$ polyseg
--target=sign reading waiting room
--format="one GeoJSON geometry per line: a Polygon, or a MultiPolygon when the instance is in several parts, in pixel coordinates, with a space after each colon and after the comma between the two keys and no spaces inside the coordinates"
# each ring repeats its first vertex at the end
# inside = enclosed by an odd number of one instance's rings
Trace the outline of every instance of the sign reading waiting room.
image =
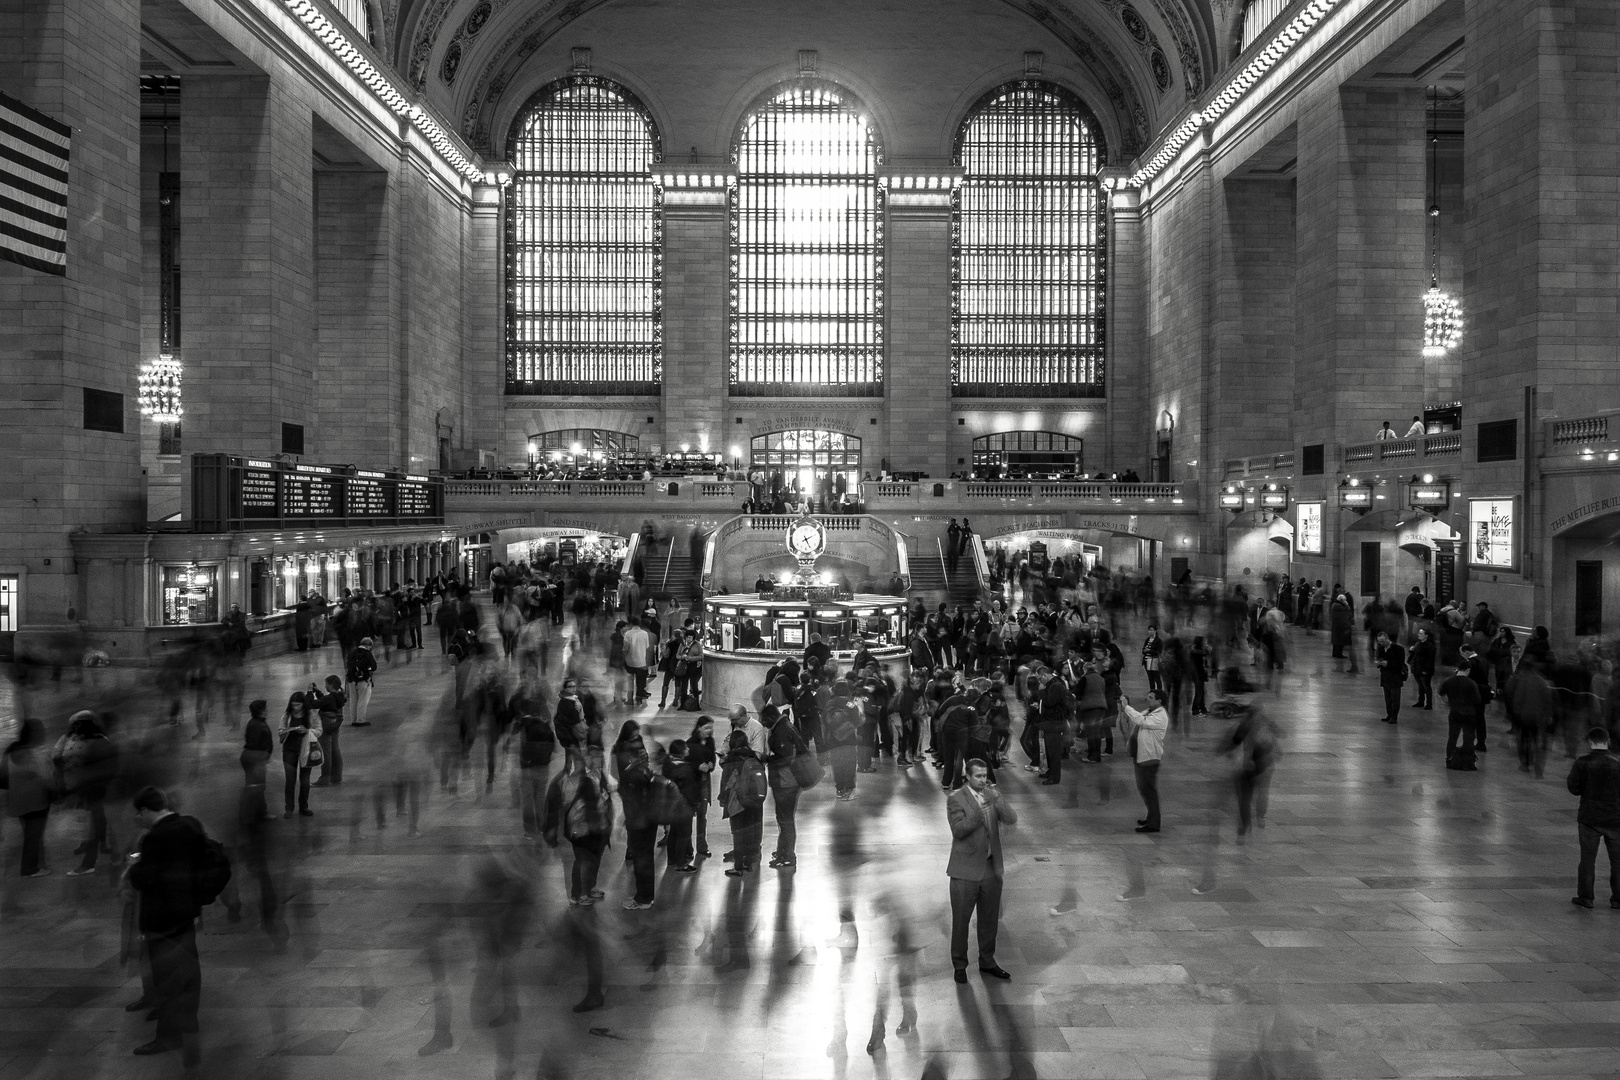
{"type": "Polygon", "coordinates": [[[1469,499],[1468,562],[1472,566],[1512,570],[1516,565],[1515,534],[1516,521],[1515,503],[1512,498],[1469,499]]]}

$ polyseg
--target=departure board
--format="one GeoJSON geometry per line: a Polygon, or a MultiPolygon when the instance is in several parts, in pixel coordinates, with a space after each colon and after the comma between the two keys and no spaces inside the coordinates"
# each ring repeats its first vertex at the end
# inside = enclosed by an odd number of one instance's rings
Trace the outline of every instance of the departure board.
{"type": "Polygon", "coordinates": [[[301,466],[300,471],[282,473],[282,516],[292,518],[330,518],[343,516],[341,502],[342,482],[327,473],[317,472],[301,466]]]}
{"type": "Polygon", "coordinates": [[[393,509],[386,485],[390,482],[382,473],[359,473],[347,479],[347,516],[353,518],[384,518],[393,516],[393,509]]]}
{"type": "Polygon", "coordinates": [[[401,481],[397,483],[396,494],[397,516],[402,518],[411,517],[433,517],[436,513],[434,494],[434,489],[424,482],[408,481],[401,481]]]}
{"type": "Polygon", "coordinates": [[[244,517],[258,519],[279,517],[279,482],[277,468],[274,462],[248,460],[242,473],[241,486],[241,510],[244,517]]]}
{"type": "Polygon", "coordinates": [[[233,531],[278,523],[303,526],[434,525],[443,524],[443,484],[435,477],[397,472],[365,470],[346,465],[308,465],[210,454],[193,455],[193,518],[196,532],[233,531]]]}

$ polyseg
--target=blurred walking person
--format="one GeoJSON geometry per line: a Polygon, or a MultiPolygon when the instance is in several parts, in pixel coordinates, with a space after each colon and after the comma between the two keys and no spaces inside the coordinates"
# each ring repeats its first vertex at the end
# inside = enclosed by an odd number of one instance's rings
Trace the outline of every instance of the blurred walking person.
{"type": "Polygon", "coordinates": [[[94,873],[99,852],[112,853],[104,803],[109,785],[118,772],[118,749],[97,723],[93,712],[82,710],[70,717],[68,731],[56,745],[52,756],[67,804],[85,810],[88,820],[85,839],[76,852],[82,856],[79,866],[68,872],[68,876],[84,876],[94,873]]]}
{"type": "Polygon", "coordinates": [[[22,829],[21,873],[23,877],[35,878],[47,876],[52,872],[43,865],[43,841],[51,803],[57,793],[42,720],[29,718],[22,721],[15,741],[9,746],[0,762],[0,778],[5,779],[8,793],[8,809],[11,815],[18,818],[22,829]]]}

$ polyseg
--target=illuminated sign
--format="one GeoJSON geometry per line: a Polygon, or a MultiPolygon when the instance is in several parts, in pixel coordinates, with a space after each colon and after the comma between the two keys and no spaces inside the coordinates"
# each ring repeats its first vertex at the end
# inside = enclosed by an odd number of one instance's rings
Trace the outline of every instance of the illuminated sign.
{"type": "Polygon", "coordinates": [[[1370,509],[1373,498],[1372,490],[1367,487],[1357,486],[1340,489],[1340,498],[1341,506],[1354,509],[1370,509]]]}
{"type": "Polygon", "coordinates": [[[1219,504],[1223,509],[1232,510],[1242,510],[1244,503],[1244,494],[1240,491],[1224,492],[1219,496],[1219,504]]]}
{"type": "Polygon", "coordinates": [[[1516,565],[1515,534],[1515,501],[1511,498],[1495,499],[1469,499],[1468,561],[1470,565],[1512,570],[1516,565]]]}
{"type": "Polygon", "coordinates": [[[317,526],[443,524],[443,483],[435,479],[403,479],[399,473],[361,470],[346,466],[291,464],[213,454],[193,455],[193,528],[200,532],[234,531],[278,522],[299,527],[317,526]]]}
{"type": "Polygon", "coordinates": [[[1417,484],[1411,485],[1411,505],[1420,508],[1446,508],[1449,504],[1450,496],[1449,483],[1439,483],[1437,484],[1417,484]]]}
{"type": "Polygon", "coordinates": [[[1280,511],[1287,509],[1289,502],[1288,490],[1262,490],[1259,495],[1261,508],[1280,511]]]}
{"type": "Polygon", "coordinates": [[[1315,502],[1297,504],[1296,547],[1298,552],[1304,554],[1322,554],[1324,549],[1323,544],[1323,504],[1315,502]]]}

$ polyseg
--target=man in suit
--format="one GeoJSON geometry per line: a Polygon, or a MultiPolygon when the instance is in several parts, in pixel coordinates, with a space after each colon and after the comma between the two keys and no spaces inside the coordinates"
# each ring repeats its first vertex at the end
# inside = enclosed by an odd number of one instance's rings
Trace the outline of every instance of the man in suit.
{"type": "Polygon", "coordinates": [[[1002,824],[1015,824],[1018,816],[989,781],[988,765],[976,757],[966,763],[966,783],[946,798],[947,816],[953,839],[948,868],[952,914],[951,956],[957,983],[967,983],[968,924],[976,908],[980,973],[1005,980],[1012,976],[996,964],[994,956],[999,920],[1004,864],[1000,831],[1002,824]]]}
{"type": "Polygon", "coordinates": [[[1386,715],[1382,722],[1397,724],[1401,703],[1402,688],[1407,677],[1406,650],[1400,644],[1392,642],[1388,632],[1380,631],[1376,639],[1375,661],[1386,705],[1386,715]]]}

